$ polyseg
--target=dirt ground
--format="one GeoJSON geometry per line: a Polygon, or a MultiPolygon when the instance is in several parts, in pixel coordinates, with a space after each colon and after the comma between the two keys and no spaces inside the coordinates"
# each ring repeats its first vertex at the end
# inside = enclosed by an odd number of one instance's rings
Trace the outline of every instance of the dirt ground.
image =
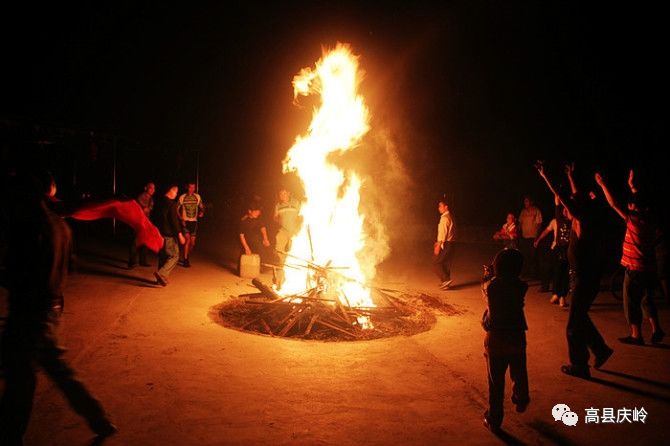
{"type": "MultiPolygon", "coordinates": [[[[324,342],[280,339],[223,328],[209,317],[210,308],[233,296],[254,291],[249,280],[236,277],[231,261],[224,255],[206,255],[202,246],[194,255],[191,269],[176,267],[166,288],[154,285],[151,268],[126,269],[123,247],[92,243],[81,245],[76,274],[70,275],[60,336],[69,360],[92,392],[99,398],[120,431],[104,444],[113,445],[331,445],[562,444],[661,444],[670,414],[670,345],[637,347],[620,344],[615,338],[627,334],[621,304],[604,291],[593,305],[591,317],[615,352],[602,371],[595,371],[589,382],[563,375],[558,368],[567,361],[565,326],[568,312],[548,303],[549,294],[539,293],[537,284],[532,284],[527,296],[528,364],[532,401],[526,413],[516,414],[509,400],[508,384],[503,437],[496,437],[482,426],[482,416],[487,404],[487,383],[479,318],[485,307],[479,289],[480,268],[496,250],[491,245],[460,245],[455,262],[453,290],[439,291],[427,257],[396,256],[384,265],[376,282],[390,289],[435,295],[464,312],[449,316],[438,314],[434,328],[418,335],[357,342],[324,342]],[[634,409],[643,407],[647,414],[645,422],[585,424],[586,408],[634,409]],[[580,417],[577,426],[567,426],[551,417],[553,405],[564,402],[580,417]]],[[[72,412],[52,383],[41,374],[25,445],[85,445],[93,438],[83,421],[72,412]]],[[[668,304],[658,299],[663,326],[670,328],[668,304]]],[[[649,338],[649,327],[644,327],[645,338],[649,338]]]]}

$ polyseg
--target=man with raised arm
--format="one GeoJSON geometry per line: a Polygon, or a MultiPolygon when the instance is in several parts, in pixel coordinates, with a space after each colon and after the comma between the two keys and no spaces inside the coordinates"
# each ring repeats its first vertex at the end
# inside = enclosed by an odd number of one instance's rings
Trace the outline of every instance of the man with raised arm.
{"type": "Polygon", "coordinates": [[[594,356],[594,368],[599,369],[614,352],[605,342],[588,314],[590,308],[598,293],[600,286],[600,268],[597,245],[597,228],[592,193],[579,192],[573,177],[574,165],[566,166],[565,171],[573,193],[570,198],[562,196],[554,187],[547,176],[542,163],[538,163],[536,167],[552,193],[559,198],[561,203],[572,217],[570,236],[568,247],[568,258],[571,268],[574,272],[574,282],[573,293],[566,330],[568,344],[570,364],[561,366],[561,371],[566,374],[586,379],[590,378],[589,359],[589,350],[594,356]]]}

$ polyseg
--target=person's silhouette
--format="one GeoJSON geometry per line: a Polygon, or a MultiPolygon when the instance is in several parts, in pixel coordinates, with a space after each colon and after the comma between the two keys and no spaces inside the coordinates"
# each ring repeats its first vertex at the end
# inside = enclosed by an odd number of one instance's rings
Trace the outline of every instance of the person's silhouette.
{"type": "Polygon", "coordinates": [[[9,314],[2,338],[2,365],[5,377],[5,388],[0,404],[0,445],[21,445],[31,412],[36,384],[36,367],[40,367],[62,392],[74,411],[84,417],[99,441],[115,433],[117,429],[107,418],[101,405],[75,376],[74,371],[63,358],[64,350],[58,346],[54,330],[59,314],[55,309],[62,304],[62,287],[66,275],[71,243],[71,232],[64,220],[49,209],[46,204],[47,194],[56,185],[50,175],[25,175],[14,176],[10,181],[7,205],[7,222],[10,235],[7,257],[7,270],[9,298],[9,314]]]}

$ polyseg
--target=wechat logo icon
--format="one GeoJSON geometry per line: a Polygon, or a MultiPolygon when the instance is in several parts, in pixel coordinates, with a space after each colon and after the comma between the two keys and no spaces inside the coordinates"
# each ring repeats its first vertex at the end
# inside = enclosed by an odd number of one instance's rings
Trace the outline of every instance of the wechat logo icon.
{"type": "Polygon", "coordinates": [[[569,407],[565,404],[561,403],[555,405],[552,409],[552,415],[555,421],[560,421],[567,426],[573,427],[577,425],[578,421],[578,417],[576,413],[571,411],[569,407]]]}

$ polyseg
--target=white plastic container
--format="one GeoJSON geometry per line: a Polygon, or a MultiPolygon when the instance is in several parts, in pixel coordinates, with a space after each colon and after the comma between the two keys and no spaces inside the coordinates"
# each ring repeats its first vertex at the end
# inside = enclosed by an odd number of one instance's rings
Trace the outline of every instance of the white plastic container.
{"type": "Polygon", "coordinates": [[[240,258],[240,268],[239,266],[240,277],[247,278],[254,278],[260,275],[260,255],[256,254],[249,254],[251,255],[242,254],[240,258]]]}

